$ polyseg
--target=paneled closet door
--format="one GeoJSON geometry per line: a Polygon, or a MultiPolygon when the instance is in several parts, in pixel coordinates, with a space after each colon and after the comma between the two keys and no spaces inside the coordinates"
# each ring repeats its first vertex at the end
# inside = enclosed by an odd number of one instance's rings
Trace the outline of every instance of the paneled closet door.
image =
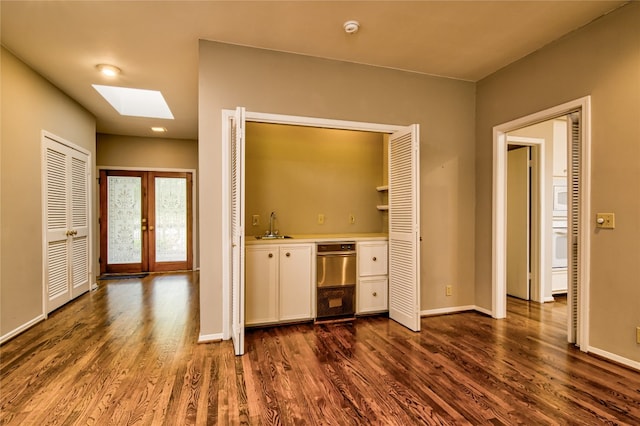
{"type": "Polygon", "coordinates": [[[43,183],[45,218],[44,280],[46,299],[45,303],[46,313],[50,312],[83,293],[89,290],[90,284],[90,188],[90,173],[88,155],[59,142],[46,134],[43,138],[43,183]]]}

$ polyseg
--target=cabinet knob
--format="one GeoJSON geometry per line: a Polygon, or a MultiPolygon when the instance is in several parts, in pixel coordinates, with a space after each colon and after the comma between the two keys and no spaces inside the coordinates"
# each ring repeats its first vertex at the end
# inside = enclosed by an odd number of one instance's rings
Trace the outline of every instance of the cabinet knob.
{"type": "Polygon", "coordinates": [[[372,259],[374,262],[377,261],[377,258],[374,256],[372,259]]]}
{"type": "Polygon", "coordinates": [[[291,253],[290,255],[290,252],[287,252],[286,255],[286,257],[290,257],[291,253]]]}
{"type": "Polygon", "coordinates": [[[373,292],[372,294],[374,297],[377,296],[377,292],[373,292]]]}
{"type": "Polygon", "coordinates": [[[269,253],[268,256],[269,258],[273,258],[273,253],[269,253]]]}

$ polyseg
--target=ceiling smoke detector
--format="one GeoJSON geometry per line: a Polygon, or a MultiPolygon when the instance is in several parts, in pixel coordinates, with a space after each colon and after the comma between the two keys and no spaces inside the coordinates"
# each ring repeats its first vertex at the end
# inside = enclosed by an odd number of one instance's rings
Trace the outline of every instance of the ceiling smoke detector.
{"type": "Polygon", "coordinates": [[[347,34],[354,34],[359,30],[359,26],[360,26],[359,22],[354,20],[350,20],[346,22],[345,22],[343,26],[344,30],[347,34]]]}

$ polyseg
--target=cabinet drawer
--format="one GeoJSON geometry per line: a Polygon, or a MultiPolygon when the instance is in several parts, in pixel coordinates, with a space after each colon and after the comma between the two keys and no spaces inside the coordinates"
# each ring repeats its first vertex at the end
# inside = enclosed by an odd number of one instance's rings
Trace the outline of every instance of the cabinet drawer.
{"type": "Polygon", "coordinates": [[[375,242],[359,243],[357,248],[358,264],[358,276],[366,276],[387,275],[387,241],[375,242]]]}
{"type": "Polygon", "coordinates": [[[377,277],[375,278],[364,278],[359,280],[358,295],[358,313],[388,311],[387,295],[388,291],[388,281],[386,277],[377,277]]]}

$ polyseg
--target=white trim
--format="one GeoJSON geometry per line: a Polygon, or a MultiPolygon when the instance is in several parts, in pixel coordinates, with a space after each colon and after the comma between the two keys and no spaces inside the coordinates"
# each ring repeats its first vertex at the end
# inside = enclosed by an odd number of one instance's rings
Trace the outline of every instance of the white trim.
{"type": "Polygon", "coordinates": [[[587,351],[594,354],[610,360],[623,365],[640,371],[640,362],[630,359],[622,357],[613,353],[608,352],[598,348],[593,347],[589,347],[587,351]]]}
{"type": "MultiPolygon", "coordinates": [[[[199,233],[199,224],[197,221],[197,213],[199,204],[197,194],[197,169],[177,168],[138,167],[128,167],[106,166],[96,166],[98,172],[97,174],[99,179],[101,169],[102,170],[143,171],[160,172],[192,173],[192,253],[193,255],[192,270],[199,270],[200,262],[200,253],[197,249],[197,237],[199,233]],[[196,263],[196,253],[198,254],[197,259],[197,266],[196,263]]],[[[98,186],[98,194],[99,192],[99,184],[98,186]]]]}
{"type": "MultiPolygon", "coordinates": [[[[246,111],[245,122],[258,122],[276,124],[286,124],[291,125],[312,127],[374,132],[391,134],[406,128],[406,126],[391,125],[374,123],[339,120],[310,117],[285,115],[254,112],[246,111]]],[[[223,113],[230,110],[223,110],[223,113]]]]}
{"type": "Polygon", "coordinates": [[[590,108],[590,95],[493,127],[493,205],[492,224],[493,228],[492,255],[492,317],[497,318],[506,318],[506,231],[505,227],[506,209],[505,199],[506,177],[506,133],[530,125],[555,118],[577,110],[581,110],[582,139],[580,221],[581,225],[580,234],[581,246],[579,262],[580,269],[579,274],[581,278],[578,290],[580,297],[578,320],[578,340],[583,351],[587,351],[589,334],[590,242],[589,225],[590,207],[590,145],[591,141],[590,108]]]}
{"type": "Polygon", "coordinates": [[[13,330],[0,337],[0,344],[2,344],[21,333],[27,330],[36,324],[47,319],[46,315],[42,314],[36,317],[13,330]]]}
{"type": "Polygon", "coordinates": [[[231,243],[231,194],[230,190],[231,182],[231,173],[230,169],[231,157],[230,128],[230,121],[235,115],[235,110],[222,110],[222,142],[221,146],[222,152],[221,178],[222,186],[222,228],[221,232],[222,236],[222,260],[221,264],[222,282],[222,334],[224,340],[231,339],[231,306],[233,302],[231,299],[231,269],[232,269],[230,252],[232,248],[231,243]]]}
{"type": "Polygon", "coordinates": [[[450,307],[433,309],[423,310],[419,313],[421,317],[437,315],[456,313],[467,311],[471,311],[476,310],[476,305],[467,305],[465,306],[450,307]]]}
{"type": "Polygon", "coordinates": [[[478,306],[474,306],[474,310],[480,313],[484,314],[488,316],[492,316],[492,312],[489,310],[485,308],[478,306]]]}
{"type": "Polygon", "coordinates": [[[197,343],[205,343],[218,342],[222,340],[224,340],[223,337],[223,333],[214,333],[216,334],[200,335],[199,335],[197,343]]]}
{"type": "MultiPolygon", "coordinates": [[[[222,135],[221,143],[222,157],[221,178],[222,186],[222,277],[222,323],[223,331],[222,335],[224,340],[231,338],[230,304],[231,290],[230,258],[229,253],[231,249],[231,238],[225,237],[225,232],[231,230],[230,215],[230,174],[229,165],[231,161],[229,120],[235,115],[235,110],[223,109],[221,113],[222,119],[221,127],[222,135]]],[[[349,121],[299,116],[273,114],[245,111],[245,122],[256,122],[325,128],[374,132],[391,134],[407,127],[405,126],[349,121]]]]}

